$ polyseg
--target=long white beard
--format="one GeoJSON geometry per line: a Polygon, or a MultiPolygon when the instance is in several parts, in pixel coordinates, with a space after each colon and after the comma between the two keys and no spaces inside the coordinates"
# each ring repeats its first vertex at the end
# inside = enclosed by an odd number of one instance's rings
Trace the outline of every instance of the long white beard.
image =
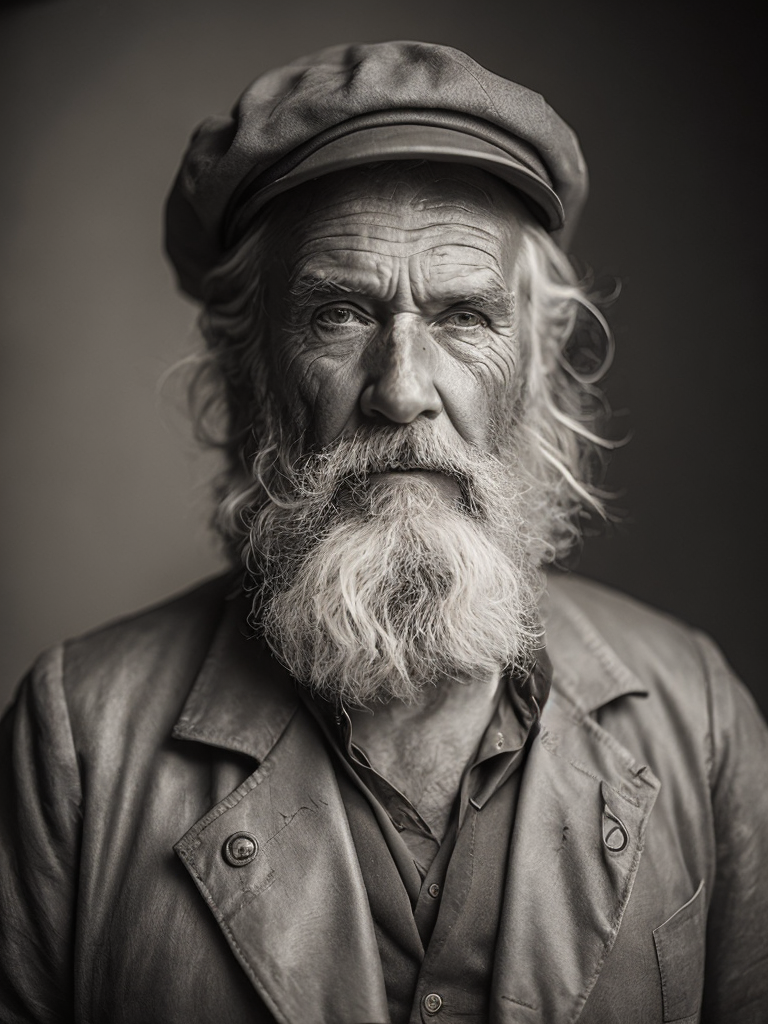
{"type": "Polygon", "coordinates": [[[544,577],[530,555],[533,546],[526,530],[525,492],[502,462],[468,445],[446,444],[427,423],[398,428],[383,428],[339,442],[331,448],[305,456],[287,472],[275,473],[268,486],[269,499],[251,514],[247,559],[256,587],[255,614],[271,648],[294,676],[328,698],[342,697],[351,705],[390,700],[417,701],[425,687],[446,676],[466,681],[502,666],[528,665],[541,640],[536,611],[544,577]],[[449,500],[426,477],[406,476],[394,483],[370,478],[388,469],[418,469],[447,473],[458,483],[462,499],[449,500]]]}

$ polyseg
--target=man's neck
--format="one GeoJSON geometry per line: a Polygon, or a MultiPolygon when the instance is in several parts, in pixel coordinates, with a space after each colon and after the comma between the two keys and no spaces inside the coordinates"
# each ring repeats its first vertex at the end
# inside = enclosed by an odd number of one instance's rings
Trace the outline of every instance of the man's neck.
{"type": "Polygon", "coordinates": [[[349,712],[353,731],[353,742],[364,751],[373,768],[406,796],[440,839],[444,834],[464,769],[477,748],[495,709],[501,671],[466,682],[444,679],[426,693],[418,705],[406,705],[396,700],[369,710],[353,710],[349,712]]]}

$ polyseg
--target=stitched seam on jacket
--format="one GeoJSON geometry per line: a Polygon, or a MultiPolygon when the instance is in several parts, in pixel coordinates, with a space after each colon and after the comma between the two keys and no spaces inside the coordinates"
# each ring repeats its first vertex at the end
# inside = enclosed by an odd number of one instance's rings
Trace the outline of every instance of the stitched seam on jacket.
{"type": "Polygon", "coordinates": [[[716,667],[712,654],[710,641],[702,634],[695,632],[693,638],[703,665],[703,673],[706,684],[707,692],[708,733],[706,738],[707,748],[707,759],[706,768],[708,784],[711,794],[716,787],[717,763],[717,756],[715,740],[715,700],[714,671],[716,667]]]}
{"type": "Polygon", "coordinates": [[[201,892],[206,900],[250,980],[268,1008],[278,1021],[288,1024],[288,1020],[280,1012],[280,1008],[272,999],[254,972],[242,948],[235,937],[213,897],[196,868],[194,859],[190,854],[184,853],[183,856],[201,892]]]}
{"type": "MultiPolygon", "coordinates": [[[[651,786],[647,776],[647,767],[634,760],[615,739],[587,715],[580,719],[575,719],[565,711],[566,715],[572,723],[578,726],[586,726],[592,737],[616,755],[624,768],[631,772],[633,782],[641,781],[644,785],[651,786]]],[[[553,754],[568,762],[575,768],[598,782],[605,781],[602,777],[589,770],[586,766],[562,753],[558,750],[556,744],[548,742],[552,731],[546,727],[540,732],[541,743],[553,754]]],[[[622,797],[636,806],[640,806],[641,801],[623,792],[622,797]]]]}
{"type": "Polygon", "coordinates": [[[50,655],[57,654],[58,683],[62,694],[62,702],[67,714],[67,724],[72,746],[73,759],[76,766],[80,799],[78,808],[80,819],[83,817],[82,806],[83,784],[81,763],[75,742],[74,733],[65,683],[65,660],[68,644],[62,644],[52,650],[50,655]]]}
{"type": "Polygon", "coordinates": [[[272,765],[266,762],[259,765],[255,772],[216,805],[188,831],[176,845],[180,853],[186,854],[199,845],[201,833],[223,813],[233,808],[246,796],[270,776],[272,772],[272,765]]]}

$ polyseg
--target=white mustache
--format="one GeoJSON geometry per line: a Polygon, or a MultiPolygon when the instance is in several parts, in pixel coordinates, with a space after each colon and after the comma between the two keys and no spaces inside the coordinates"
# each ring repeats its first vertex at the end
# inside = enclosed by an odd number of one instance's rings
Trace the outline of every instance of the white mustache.
{"type": "Polygon", "coordinates": [[[502,476],[502,467],[496,457],[459,438],[448,440],[426,423],[416,422],[402,427],[365,428],[348,438],[340,439],[320,450],[306,452],[294,467],[300,488],[305,493],[325,490],[332,504],[347,494],[358,495],[369,490],[372,477],[383,473],[416,471],[438,473],[453,479],[457,484],[465,510],[473,514],[481,513],[483,504],[480,497],[485,488],[479,484],[478,466],[482,466],[484,483],[496,471],[502,476]]]}

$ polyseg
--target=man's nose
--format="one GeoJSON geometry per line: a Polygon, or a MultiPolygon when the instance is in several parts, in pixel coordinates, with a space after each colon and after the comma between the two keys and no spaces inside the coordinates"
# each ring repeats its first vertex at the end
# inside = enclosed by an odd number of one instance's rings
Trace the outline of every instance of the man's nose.
{"type": "Polygon", "coordinates": [[[360,398],[360,407],[365,417],[376,418],[382,417],[394,423],[411,423],[421,415],[434,420],[442,411],[443,404],[434,382],[436,354],[424,324],[411,314],[395,315],[392,326],[376,347],[371,374],[360,398]]]}

